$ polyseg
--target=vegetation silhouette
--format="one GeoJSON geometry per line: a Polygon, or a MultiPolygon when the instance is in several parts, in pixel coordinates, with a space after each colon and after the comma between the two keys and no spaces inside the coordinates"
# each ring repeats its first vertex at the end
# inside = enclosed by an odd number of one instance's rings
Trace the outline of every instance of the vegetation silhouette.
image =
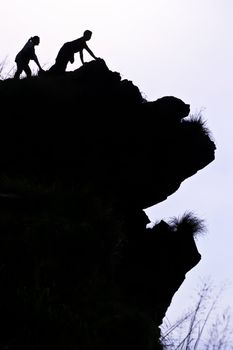
{"type": "Polygon", "coordinates": [[[17,67],[17,69],[14,76],[15,79],[19,79],[20,76],[23,71],[25,72],[27,77],[31,77],[32,74],[29,65],[30,60],[36,61],[35,62],[39,68],[40,71],[44,71],[43,70],[35,53],[35,46],[39,45],[41,39],[37,36],[32,36],[27,42],[24,46],[19,52],[16,56],[15,60],[17,67]]]}
{"type": "Polygon", "coordinates": [[[203,229],[203,222],[190,212],[185,213],[183,217],[169,221],[165,219],[148,228],[149,221],[143,209],[161,202],[177,191],[183,181],[211,163],[215,157],[215,146],[210,133],[201,119],[189,115],[190,105],[171,95],[149,103],[143,98],[137,86],[117,73],[109,70],[104,60],[98,59],[87,63],[75,71],[53,76],[48,75],[26,79],[8,79],[0,83],[0,98],[3,106],[7,106],[7,118],[1,118],[2,135],[0,139],[0,285],[0,317],[3,325],[0,347],[11,350],[20,348],[41,350],[45,348],[101,350],[125,348],[143,350],[161,349],[160,339],[160,327],[173,296],[184,280],[186,273],[198,263],[201,257],[197,249],[194,236],[203,229]],[[18,108],[25,95],[29,100],[36,95],[39,101],[32,117],[31,110],[18,108]]]}
{"type": "Polygon", "coordinates": [[[94,59],[98,59],[97,58],[92,51],[91,51],[86,42],[90,40],[93,33],[89,30],[85,30],[82,37],[79,38],[75,40],[68,42],[65,43],[61,48],[58,53],[56,58],[55,63],[49,70],[49,72],[56,73],[64,73],[66,69],[68,63],[74,63],[74,57],[75,53],[79,52],[82,64],[84,64],[83,52],[84,48],[94,59]]]}
{"type": "Polygon", "coordinates": [[[172,326],[167,318],[162,326],[162,335],[161,337],[164,349],[173,350],[195,350],[199,349],[212,350],[216,349],[221,350],[232,349],[232,321],[230,315],[229,309],[225,309],[221,314],[217,313],[217,305],[224,288],[223,285],[216,293],[211,282],[207,280],[203,282],[201,286],[195,294],[197,298],[197,300],[182,317],[178,319],[172,326]]]}

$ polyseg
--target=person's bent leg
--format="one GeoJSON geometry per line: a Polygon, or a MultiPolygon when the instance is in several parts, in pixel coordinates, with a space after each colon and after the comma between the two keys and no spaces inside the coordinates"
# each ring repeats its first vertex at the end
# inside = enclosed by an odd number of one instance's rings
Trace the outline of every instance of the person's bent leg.
{"type": "Polygon", "coordinates": [[[31,70],[29,66],[30,65],[25,65],[23,68],[24,72],[25,70],[26,75],[28,78],[32,76],[31,70]]]}
{"type": "Polygon", "coordinates": [[[17,67],[16,71],[14,75],[14,79],[19,79],[20,76],[23,70],[23,68],[21,64],[17,62],[16,61],[17,67]]]}
{"type": "Polygon", "coordinates": [[[64,73],[66,70],[67,65],[70,60],[70,56],[72,56],[68,50],[67,52],[66,45],[65,43],[62,48],[60,50],[56,58],[55,63],[56,69],[58,73],[64,73]]]}

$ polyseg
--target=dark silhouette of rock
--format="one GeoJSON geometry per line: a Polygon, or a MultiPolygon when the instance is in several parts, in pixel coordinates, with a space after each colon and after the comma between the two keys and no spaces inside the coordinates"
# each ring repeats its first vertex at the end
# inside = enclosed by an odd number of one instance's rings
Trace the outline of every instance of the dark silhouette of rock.
{"type": "Polygon", "coordinates": [[[160,118],[160,122],[166,124],[175,123],[179,122],[184,118],[188,116],[190,112],[190,106],[182,101],[182,100],[177,98],[173,96],[166,96],[161,98],[160,98],[153,102],[149,102],[146,104],[146,108],[150,110],[150,112],[155,114],[159,116],[160,118]]]}
{"type": "Polygon", "coordinates": [[[189,116],[189,105],[174,96],[166,96],[152,102],[147,102],[133,82],[121,78],[120,74],[109,70],[104,60],[99,59],[85,64],[76,71],[53,77],[45,72],[44,76],[18,80],[7,80],[0,83],[0,97],[5,113],[1,118],[0,162],[0,270],[1,296],[0,301],[1,317],[4,322],[1,347],[11,349],[42,349],[46,348],[67,349],[162,349],[159,339],[159,327],[173,296],[184,280],[186,273],[196,265],[201,258],[193,236],[202,229],[202,222],[189,212],[183,218],[171,221],[162,220],[152,228],[146,228],[149,221],[143,210],[164,200],[178,189],[181,183],[214,160],[215,146],[210,133],[201,119],[189,116]],[[27,109],[21,101],[28,101],[27,109]]]}
{"type": "Polygon", "coordinates": [[[160,325],[171,302],[173,296],[184,280],[186,273],[190,270],[200,261],[201,257],[197,249],[194,239],[194,235],[202,232],[204,228],[202,221],[200,220],[191,213],[185,213],[183,217],[179,220],[177,219],[169,224],[162,220],[150,229],[146,229],[141,220],[136,222],[127,229],[135,234],[129,236],[122,253],[122,261],[117,272],[119,279],[119,283],[124,290],[122,294],[128,296],[128,303],[135,303],[138,307],[147,312],[156,324],[160,325]],[[157,287],[162,285],[162,289],[157,287]]]}

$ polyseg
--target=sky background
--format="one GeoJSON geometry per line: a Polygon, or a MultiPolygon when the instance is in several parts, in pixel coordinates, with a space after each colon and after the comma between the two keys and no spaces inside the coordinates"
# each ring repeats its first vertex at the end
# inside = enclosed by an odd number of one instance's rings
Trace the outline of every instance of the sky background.
{"type": "MultiPolygon", "coordinates": [[[[119,71],[123,79],[128,79],[138,86],[144,97],[151,101],[166,95],[173,95],[190,104],[192,114],[201,112],[217,146],[215,161],[184,182],[178,191],[163,202],[146,210],[151,220],[155,221],[181,215],[187,210],[193,210],[196,215],[205,220],[208,231],[206,235],[197,239],[197,245],[202,257],[201,262],[190,272],[186,275],[186,280],[175,295],[167,316],[171,321],[180,315],[192,302],[201,280],[210,278],[218,289],[221,284],[227,285],[220,302],[222,308],[229,306],[233,308],[233,272],[232,203],[232,177],[233,173],[232,150],[233,129],[232,112],[233,90],[233,0],[227,0],[97,0],[58,0],[8,0],[1,3],[0,40],[0,63],[6,59],[5,74],[14,72],[15,68],[14,57],[31,36],[38,35],[41,40],[40,45],[35,48],[40,64],[46,69],[53,64],[58,51],[64,42],[73,40],[81,36],[84,30],[89,29],[93,31],[93,36],[88,45],[95,55],[104,59],[110,70],[119,71]]],[[[77,69],[81,63],[77,53],[74,64],[68,66],[68,70],[77,69]]],[[[91,60],[87,52],[84,52],[84,59],[91,60]]],[[[37,70],[36,66],[32,61],[31,68],[37,70]]]]}

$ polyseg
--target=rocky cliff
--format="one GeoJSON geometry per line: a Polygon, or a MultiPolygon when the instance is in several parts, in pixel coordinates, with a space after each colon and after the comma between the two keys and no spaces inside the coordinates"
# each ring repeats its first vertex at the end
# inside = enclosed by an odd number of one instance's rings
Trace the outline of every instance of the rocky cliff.
{"type": "Polygon", "coordinates": [[[187,212],[177,225],[162,220],[150,229],[145,228],[149,221],[143,210],[164,200],[178,189],[181,183],[214,160],[215,146],[208,130],[201,119],[190,116],[190,106],[175,96],[166,96],[151,102],[145,100],[136,86],[130,81],[121,79],[120,73],[109,70],[104,61],[100,59],[85,64],[76,71],[57,76],[44,75],[28,79],[0,81],[0,97],[2,105],[0,151],[0,247],[1,317],[5,320],[1,347],[9,349],[17,349],[22,346],[26,349],[56,348],[61,349],[117,349],[121,348],[156,349],[162,346],[159,342],[159,327],[173,296],[185,278],[185,274],[199,262],[200,258],[194,239],[195,233],[202,229],[202,222],[187,212]]]}

